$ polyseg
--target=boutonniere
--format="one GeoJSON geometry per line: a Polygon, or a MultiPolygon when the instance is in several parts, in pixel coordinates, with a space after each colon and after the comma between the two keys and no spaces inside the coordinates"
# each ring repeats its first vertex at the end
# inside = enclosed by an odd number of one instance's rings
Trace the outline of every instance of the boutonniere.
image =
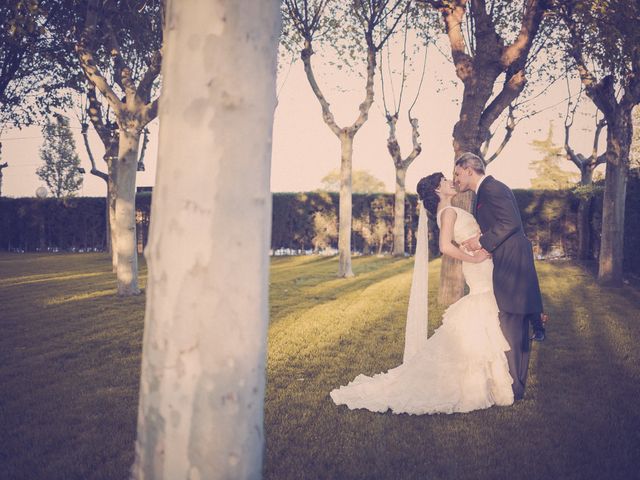
{"type": "Polygon", "coordinates": [[[483,204],[482,203],[478,203],[476,207],[477,211],[478,210],[482,207],[483,204]]]}

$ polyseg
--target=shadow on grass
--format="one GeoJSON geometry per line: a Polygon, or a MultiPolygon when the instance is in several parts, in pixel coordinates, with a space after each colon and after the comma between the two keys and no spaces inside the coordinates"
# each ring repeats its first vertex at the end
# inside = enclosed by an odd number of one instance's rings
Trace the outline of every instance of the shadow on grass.
{"type": "MultiPolygon", "coordinates": [[[[587,273],[572,264],[539,263],[541,283],[551,321],[548,341],[534,345],[527,398],[513,406],[453,415],[415,416],[371,413],[334,406],[327,394],[359,373],[375,373],[395,366],[401,361],[404,326],[413,259],[354,258],[355,279],[336,280],[336,258],[272,259],[272,322],[269,335],[269,356],[265,419],[266,442],[265,477],[269,479],[445,479],[634,478],[640,447],[640,417],[638,410],[640,361],[635,339],[639,338],[637,290],[601,290],[587,273]]],[[[82,297],[85,293],[108,289],[113,280],[108,256],[33,256],[10,260],[0,254],[0,278],[98,271],[101,276],[0,288],[0,376],[3,382],[0,391],[0,479],[126,479],[133,459],[144,298],[82,297]]],[[[430,296],[436,294],[439,262],[430,263],[430,296]]],[[[439,323],[442,307],[431,307],[431,330],[439,323]]]]}
{"type": "Polygon", "coordinates": [[[538,478],[615,479],[634,478],[640,458],[640,420],[636,400],[640,394],[638,379],[638,355],[632,339],[638,337],[628,330],[628,314],[635,308],[621,291],[599,288],[588,273],[575,265],[559,263],[551,267],[547,265],[540,269],[542,284],[546,287],[544,293],[546,310],[551,316],[547,340],[542,344],[535,344],[526,402],[532,408],[521,425],[526,434],[522,436],[524,454],[520,456],[538,478]],[[632,362],[630,355],[636,356],[632,362]]]}
{"type": "Polygon", "coordinates": [[[102,479],[127,478],[129,468],[133,461],[133,443],[135,436],[140,360],[144,307],[144,297],[116,299],[114,278],[108,256],[84,255],[16,256],[10,261],[3,257],[3,274],[18,277],[15,273],[21,269],[29,276],[39,269],[51,281],[0,287],[0,303],[4,308],[0,316],[0,376],[2,383],[0,394],[0,416],[2,431],[0,444],[0,479],[102,479]],[[113,288],[113,295],[53,301],[102,289],[113,288]],[[77,274],[88,269],[99,270],[98,275],[88,277],[77,274]]]}
{"type": "Polygon", "coordinates": [[[281,321],[291,312],[299,313],[318,306],[361,291],[370,286],[390,278],[396,275],[410,271],[413,267],[413,259],[391,258],[359,257],[353,260],[356,277],[345,279],[336,277],[338,263],[336,258],[321,259],[308,261],[306,257],[302,260],[290,260],[291,266],[288,270],[284,261],[280,261],[279,269],[272,270],[270,286],[270,297],[271,325],[281,321]],[[310,270],[309,264],[314,265],[313,270],[310,270]]]}
{"type": "MultiPolygon", "coordinates": [[[[495,408],[463,415],[412,416],[374,413],[335,406],[327,395],[329,391],[360,373],[371,374],[396,366],[400,362],[405,312],[399,308],[391,318],[382,315],[371,322],[354,323],[347,340],[341,334],[337,343],[321,343],[312,335],[306,340],[316,346],[305,354],[292,353],[289,363],[279,363],[270,367],[266,406],[267,446],[265,478],[437,478],[476,479],[517,478],[620,479],[633,478],[640,450],[639,417],[634,403],[638,396],[638,362],[632,363],[637,357],[625,357],[638,332],[637,327],[625,334],[630,312],[637,310],[620,292],[600,291],[589,276],[577,267],[560,264],[541,264],[539,268],[547,309],[552,315],[548,341],[533,346],[529,386],[526,399],[508,408],[495,408]],[[590,312],[604,320],[584,325],[584,312],[590,312]]],[[[387,288],[382,293],[392,302],[399,300],[387,288]]],[[[335,330],[338,326],[327,321],[326,329],[335,330]]]]}

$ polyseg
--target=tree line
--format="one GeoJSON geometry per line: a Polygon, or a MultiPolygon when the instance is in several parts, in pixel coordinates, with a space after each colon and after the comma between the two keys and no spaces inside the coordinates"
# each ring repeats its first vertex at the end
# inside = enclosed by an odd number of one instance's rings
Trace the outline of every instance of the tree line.
{"type": "MultiPolygon", "coordinates": [[[[108,231],[105,227],[105,198],[80,197],[64,199],[6,198],[0,200],[0,249],[7,251],[73,251],[77,252],[106,251],[108,244],[108,231]]],[[[603,183],[601,178],[590,191],[559,189],[551,182],[549,190],[514,190],[527,235],[532,241],[536,255],[540,258],[579,258],[591,261],[598,259],[602,217],[603,183]],[[588,252],[583,252],[584,242],[580,224],[583,220],[582,205],[587,196],[590,203],[587,220],[588,252]]],[[[271,237],[271,254],[314,253],[334,254],[338,246],[338,192],[315,191],[302,193],[276,193],[272,194],[271,237]]],[[[353,208],[352,251],[359,254],[397,254],[393,240],[395,225],[395,199],[393,193],[353,193],[353,208]]],[[[640,264],[633,252],[640,248],[640,207],[640,174],[638,169],[632,169],[630,176],[626,208],[629,213],[625,221],[625,272],[640,273],[640,264]]],[[[136,232],[138,253],[142,252],[148,241],[151,215],[151,194],[144,192],[136,195],[136,232]]],[[[418,200],[416,194],[408,194],[405,199],[404,235],[406,239],[404,255],[414,254],[418,215],[418,200]]],[[[432,218],[429,224],[429,252],[431,257],[439,256],[437,224],[432,218]]],[[[551,175],[551,179],[556,182],[564,178],[551,175]]]]}

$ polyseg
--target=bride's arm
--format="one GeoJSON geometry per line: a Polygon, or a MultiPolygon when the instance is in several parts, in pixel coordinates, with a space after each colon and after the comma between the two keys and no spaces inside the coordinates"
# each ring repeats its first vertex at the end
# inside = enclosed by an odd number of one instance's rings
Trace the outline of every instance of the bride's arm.
{"type": "Polygon", "coordinates": [[[487,254],[482,251],[475,252],[475,255],[469,255],[453,244],[453,237],[454,225],[458,214],[452,208],[446,208],[441,214],[441,224],[439,240],[439,248],[442,253],[456,259],[467,262],[474,263],[480,263],[488,258],[487,254]]]}

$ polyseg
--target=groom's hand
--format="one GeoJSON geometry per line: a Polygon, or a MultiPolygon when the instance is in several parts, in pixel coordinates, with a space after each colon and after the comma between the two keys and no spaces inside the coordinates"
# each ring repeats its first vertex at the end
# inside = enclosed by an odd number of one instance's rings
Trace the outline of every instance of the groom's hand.
{"type": "Polygon", "coordinates": [[[468,250],[473,252],[479,250],[483,248],[479,241],[480,235],[481,234],[477,234],[477,235],[466,240],[462,242],[462,245],[468,250]]]}

